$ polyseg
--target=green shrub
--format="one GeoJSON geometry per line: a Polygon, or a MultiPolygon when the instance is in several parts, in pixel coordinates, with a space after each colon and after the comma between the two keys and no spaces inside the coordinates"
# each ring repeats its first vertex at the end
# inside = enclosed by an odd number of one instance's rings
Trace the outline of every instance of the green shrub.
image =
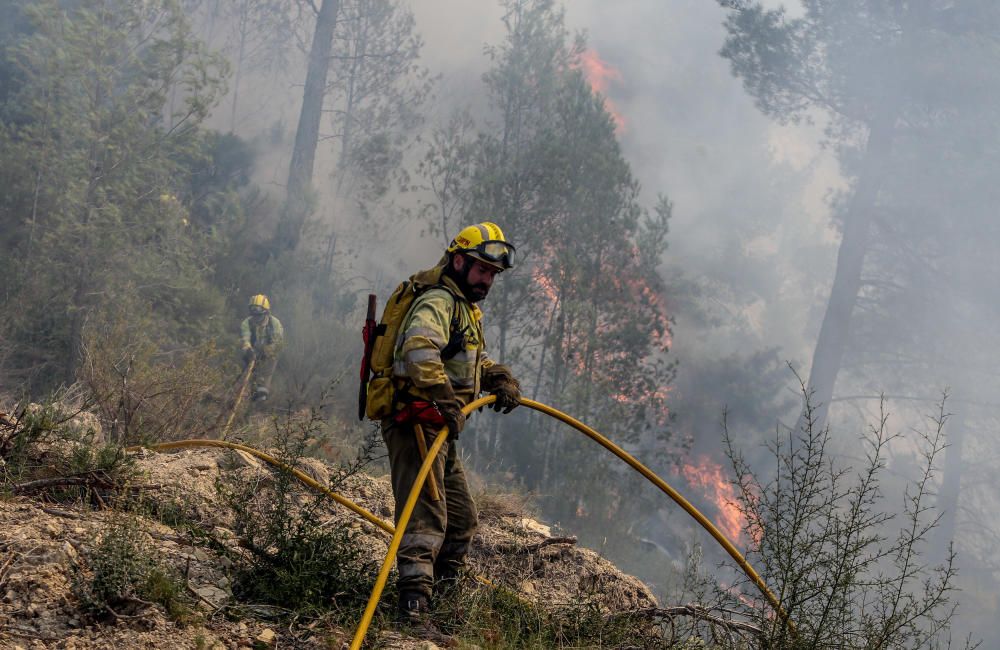
{"type": "Polygon", "coordinates": [[[153,551],[135,518],[124,514],[117,514],[105,530],[89,557],[86,568],[78,567],[73,576],[72,589],[85,612],[97,618],[109,615],[117,617],[153,604],[161,605],[173,620],[183,620],[190,613],[179,578],[154,558],[153,551]]]}
{"type": "Polygon", "coordinates": [[[31,451],[39,444],[54,438],[57,430],[62,423],[59,411],[51,402],[38,407],[24,406],[14,409],[14,413],[0,420],[0,459],[2,459],[3,483],[13,483],[22,480],[31,469],[30,462],[31,451]]]}
{"type": "Polygon", "coordinates": [[[486,587],[478,585],[471,589],[459,589],[437,600],[434,616],[448,632],[468,641],[492,650],[507,650],[565,648],[664,648],[664,636],[657,622],[649,617],[625,615],[615,616],[601,610],[585,593],[564,604],[551,604],[544,608],[525,600],[509,589],[502,587],[486,587]]]}
{"type": "MultiPolygon", "coordinates": [[[[377,567],[371,559],[371,553],[356,540],[350,519],[333,519],[324,515],[328,507],[327,497],[308,493],[289,470],[278,470],[273,475],[252,474],[229,484],[218,482],[217,488],[223,501],[233,514],[234,530],[249,553],[238,566],[234,582],[234,593],[239,599],[277,605],[297,612],[350,611],[352,616],[365,604],[373,586],[377,567]]],[[[290,468],[296,465],[308,443],[322,426],[318,412],[302,417],[289,417],[275,424],[278,447],[277,458],[290,468]]],[[[348,471],[336,473],[339,481],[361,468],[359,464],[351,464],[348,471]]]]}

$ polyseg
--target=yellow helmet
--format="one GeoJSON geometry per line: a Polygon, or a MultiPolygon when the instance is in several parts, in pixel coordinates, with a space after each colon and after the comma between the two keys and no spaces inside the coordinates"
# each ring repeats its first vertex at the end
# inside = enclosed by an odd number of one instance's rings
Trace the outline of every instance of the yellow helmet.
{"type": "Polygon", "coordinates": [[[265,313],[269,311],[270,305],[268,297],[263,294],[258,294],[251,297],[248,306],[252,313],[265,313]]]}
{"type": "Polygon", "coordinates": [[[461,252],[502,270],[512,268],[514,264],[515,247],[507,241],[501,229],[493,222],[482,222],[481,223],[464,228],[452,241],[447,249],[449,253],[461,252]]]}

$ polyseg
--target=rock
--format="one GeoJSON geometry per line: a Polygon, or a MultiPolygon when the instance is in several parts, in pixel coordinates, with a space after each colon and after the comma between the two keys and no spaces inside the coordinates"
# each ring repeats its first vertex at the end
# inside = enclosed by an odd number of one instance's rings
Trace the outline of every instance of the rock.
{"type": "Polygon", "coordinates": [[[521,518],[521,526],[526,530],[544,535],[546,537],[551,537],[551,527],[543,524],[531,518],[521,518]]]}
{"type": "Polygon", "coordinates": [[[269,628],[265,628],[255,639],[255,642],[266,646],[270,646],[274,644],[276,640],[276,635],[274,631],[269,628]]]}
{"type": "Polygon", "coordinates": [[[311,477],[321,485],[325,487],[329,486],[330,480],[330,474],[325,464],[315,458],[304,457],[299,460],[300,467],[303,472],[311,477]]]}
{"type": "Polygon", "coordinates": [[[217,539],[224,541],[232,540],[236,538],[236,534],[231,530],[227,528],[221,526],[217,526],[213,528],[213,533],[217,539]]]}
{"type": "Polygon", "coordinates": [[[216,607],[220,606],[229,599],[229,594],[225,591],[214,586],[210,585],[193,588],[196,594],[216,607]]]}
{"type": "Polygon", "coordinates": [[[244,451],[236,449],[238,450],[233,450],[234,454],[233,458],[235,467],[247,467],[257,469],[263,469],[263,463],[252,455],[244,451]]]}
{"type": "Polygon", "coordinates": [[[76,550],[71,543],[67,541],[63,543],[62,551],[68,561],[72,562],[76,562],[78,555],[76,550]]]}
{"type": "Polygon", "coordinates": [[[95,414],[84,411],[78,413],[64,425],[68,431],[78,436],[84,440],[88,440],[90,444],[99,445],[103,444],[105,440],[99,418],[95,414]]]}

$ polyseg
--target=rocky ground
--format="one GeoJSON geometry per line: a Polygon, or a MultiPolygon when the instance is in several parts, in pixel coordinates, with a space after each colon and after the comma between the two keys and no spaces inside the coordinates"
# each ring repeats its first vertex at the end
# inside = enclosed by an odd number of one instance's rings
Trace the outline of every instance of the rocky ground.
{"type": "MultiPolygon", "coordinates": [[[[196,613],[176,623],[158,606],[140,606],[99,619],[85,615],[72,589],[73,577],[85,568],[102,536],[120,515],[116,510],[21,496],[0,500],[0,647],[16,649],[56,648],[60,649],[183,648],[206,650],[249,648],[344,648],[354,631],[320,619],[304,622],[276,616],[266,608],[235,604],[231,589],[232,561],[195,537],[147,517],[139,517],[139,528],[155,557],[176,570],[196,613]]],[[[593,552],[575,546],[572,539],[553,537],[548,528],[528,517],[512,500],[482,497],[482,524],[471,559],[473,571],[543,607],[584,597],[605,612],[621,612],[656,606],[650,590],[640,581],[621,572],[593,552]]],[[[191,449],[167,453],[139,452],[137,463],[142,482],[158,501],[184,509],[216,541],[238,553],[239,544],[225,509],[220,506],[215,483],[252,473],[266,479],[270,472],[250,458],[219,449],[191,449]]],[[[340,492],[378,516],[390,520],[392,499],[387,479],[358,474],[340,492]]],[[[336,520],[353,528],[379,563],[387,550],[388,536],[378,527],[352,516],[336,520]]],[[[388,626],[369,632],[369,643],[381,648],[432,648],[432,643],[412,639],[388,626]]],[[[332,468],[317,460],[307,460],[305,470],[323,484],[329,479],[332,468]]],[[[330,502],[331,516],[344,517],[341,506],[330,502]]]]}

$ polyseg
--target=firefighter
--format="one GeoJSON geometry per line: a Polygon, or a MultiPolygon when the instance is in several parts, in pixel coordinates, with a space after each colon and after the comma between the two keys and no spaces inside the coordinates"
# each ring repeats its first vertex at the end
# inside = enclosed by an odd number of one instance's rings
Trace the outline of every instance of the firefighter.
{"type": "Polygon", "coordinates": [[[497,275],[513,267],[515,250],[497,225],[486,222],[464,228],[452,241],[438,266],[413,277],[432,278],[432,286],[416,296],[400,327],[394,351],[392,374],[396,387],[392,415],[381,422],[390,464],[397,522],[422,462],[422,449],[434,441],[416,439],[425,429],[431,437],[446,424],[450,433],[430,472],[437,489],[436,501],[426,485],[421,493],[398,550],[398,610],[401,621],[427,626],[432,594],[457,582],[479,520],[456,446],[466,418],[460,409],[484,391],[497,396],[493,409],[508,413],[519,404],[521,388],[509,369],[486,356],[479,303],[486,298],[497,275]]]}
{"type": "Polygon", "coordinates": [[[253,373],[253,391],[250,398],[254,401],[266,401],[270,393],[270,383],[276,366],[278,353],[284,342],[284,334],[283,327],[279,319],[270,313],[270,303],[268,297],[262,293],[251,297],[248,305],[249,315],[241,322],[241,344],[244,369],[253,361],[255,362],[253,373]]]}

